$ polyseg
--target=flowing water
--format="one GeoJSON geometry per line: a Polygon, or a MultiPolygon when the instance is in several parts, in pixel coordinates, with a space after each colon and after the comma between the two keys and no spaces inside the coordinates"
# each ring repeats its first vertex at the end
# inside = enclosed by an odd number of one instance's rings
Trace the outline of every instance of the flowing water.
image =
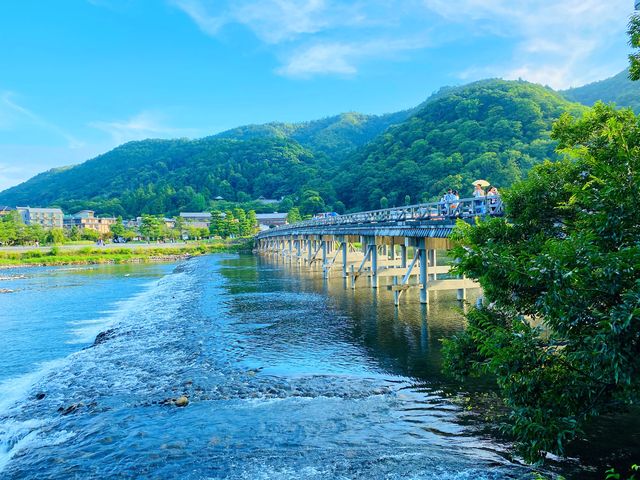
{"type": "Polygon", "coordinates": [[[173,265],[145,265],[18,269],[0,271],[0,287],[14,291],[0,295],[0,478],[15,479],[103,478],[358,479],[471,479],[532,478],[531,469],[513,460],[508,446],[500,441],[451,393],[455,388],[440,373],[440,339],[464,328],[454,295],[439,294],[427,310],[409,296],[397,311],[385,291],[343,289],[342,278],[324,282],[319,274],[275,264],[252,256],[212,255],[173,265]],[[185,394],[190,405],[181,409],[168,401],[185,394]]]}

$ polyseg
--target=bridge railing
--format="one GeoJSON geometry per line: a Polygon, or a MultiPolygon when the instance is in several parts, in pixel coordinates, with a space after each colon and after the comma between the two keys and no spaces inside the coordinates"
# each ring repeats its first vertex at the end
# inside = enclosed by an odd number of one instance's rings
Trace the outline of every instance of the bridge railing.
{"type": "Polygon", "coordinates": [[[501,216],[504,212],[501,196],[466,198],[448,202],[442,201],[354,213],[329,217],[312,219],[281,226],[268,230],[272,232],[306,227],[325,226],[335,226],[378,223],[389,223],[444,220],[454,220],[458,218],[463,218],[491,216],[501,216]]]}

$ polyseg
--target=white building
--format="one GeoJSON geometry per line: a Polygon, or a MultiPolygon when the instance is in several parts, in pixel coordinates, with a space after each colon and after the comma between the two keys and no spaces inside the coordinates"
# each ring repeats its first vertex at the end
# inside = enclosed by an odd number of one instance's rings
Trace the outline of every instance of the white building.
{"type": "Polygon", "coordinates": [[[46,228],[62,228],[64,215],[62,210],[58,208],[43,208],[21,207],[17,207],[16,209],[19,213],[23,221],[26,225],[40,225],[46,228]]]}

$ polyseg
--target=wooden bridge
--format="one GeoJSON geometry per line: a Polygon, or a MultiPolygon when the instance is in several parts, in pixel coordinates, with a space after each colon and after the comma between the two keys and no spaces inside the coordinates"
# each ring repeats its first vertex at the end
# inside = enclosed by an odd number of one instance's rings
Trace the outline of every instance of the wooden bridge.
{"type": "Polygon", "coordinates": [[[394,292],[394,304],[398,306],[403,293],[413,288],[419,288],[420,303],[429,304],[429,292],[440,290],[457,290],[458,300],[466,299],[466,289],[480,287],[477,283],[465,278],[450,275],[450,260],[439,262],[437,252],[451,248],[449,237],[458,219],[473,223],[478,218],[503,215],[503,209],[500,197],[463,198],[453,202],[438,202],[313,219],[270,229],[259,233],[255,239],[255,251],[261,255],[282,257],[288,261],[314,268],[321,268],[325,278],[336,273],[349,279],[351,288],[355,288],[360,279],[367,279],[371,288],[385,287],[394,292]]]}

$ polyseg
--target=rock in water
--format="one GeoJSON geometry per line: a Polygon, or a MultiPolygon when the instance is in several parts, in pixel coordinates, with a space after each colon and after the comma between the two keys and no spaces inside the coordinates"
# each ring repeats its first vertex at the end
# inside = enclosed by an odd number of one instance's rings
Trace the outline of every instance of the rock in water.
{"type": "Polygon", "coordinates": [[[188,397],[184,396],[181,396],[177,398],[174,403],[177,407],[184,407],[188,405],[189,401],[188,397]]]}
{"type": "Polygon", "coordinates": [[[115,337],[116,331],[115,333],[115,329],[108,329],[108,330],[101,332],[97,335],[95,340],[93,346],[99,345],[99,344],[103,343],[111,338],[115,337]]]}

